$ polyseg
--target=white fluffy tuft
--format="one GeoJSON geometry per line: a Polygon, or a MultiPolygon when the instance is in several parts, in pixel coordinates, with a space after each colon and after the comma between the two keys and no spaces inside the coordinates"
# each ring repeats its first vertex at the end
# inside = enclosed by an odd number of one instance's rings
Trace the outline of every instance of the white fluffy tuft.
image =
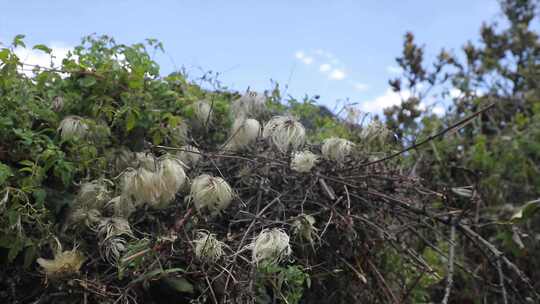
{"type": "Polygon", "coordinates": [[[159,174],[148,170],[144,168],[134,169],[129,167],[123,175],[122,190],[122,195],[132,199],[136,206],[146,203],[153,205],[159,204],[161,191],[161,180],[159,174]]]}
{"type": "Polygon", "coordinates": [[[313,238],[316,234],[317,230],[314,225],[316,221],[314,217],[310,215],[300,214],[294,221],[292,225],[293,229],[293,233],[297,235],[310,243],[313,243],[313,238]]]}
{"type": "Polygon", "coordinates": [[[361,131],[360,135],[362,139],[368,142],[376,140],[383,144],[386,141],[391,137],[392,133],[380,120],[372,120],[367,127],[366,127],[361,131]]]}
{"type": "Polygon", "coordinates": [[[179,160],[169,155],[165,155],[160,159],[158,173],[160,181],[161,179],[160,186],[161,186],[160,193],[160,204],[153,207],[163,207],[172,201],[175,197],[177,192],[182,188],[185,183],[187,178],[184,169],[184,164],[179,160]]]}
{"type": "Polygon", "coordinates": [[[87,137],[89,132],[89,126],[85,123],[83,118],[78,116],[66,116],[60,123],[58,130],[60,134],[63,141],[76,138],[83,139],[87,137]]]}
{"type": "Polygon", "coordinates": [[[265,124],[263,132],[263,138],[267,139],[268,141],[282,153],[286,153],[291,150],[297,150],[303,146],[305,142],[305,129],[302,124],[295,119],[289,116],[276,116],[265,124]]]}
{"type": "Polygon", "coordinates": [[[194,167],[199,162],[202,157],[200,150],[196,147],[191,145],[186,145],[179,148],[182,150],[179,150],[176,154],[176,155],[180,161],[181,161],[185,164],[190,167],[194,167]]]}
{"type": "Polygon", "coordinates": [[[299,152],[295,152],[291,161],[291,169],[295,171],[304,173],[309,172],[310,172],[315,165],[316,165],[319,160],[319,157],[315,154],[311,152],[306,150],[306,151],[299,152]]]}
{"type": "Polygon", "coordinates": [[[323,156],[327,159],[335,161],[339,163],[343,162],[351,153],[354,146],[354,143],[342,138],[337,138],[333,137],[325,140],[323,142],[322,148],[321,148],[323,156]]]}
{"type": "Polygon", "coordinates": [[[289,257],[292,252],[289,242],[289,236],[281,229],[273,228],[275,229],[264,229],[257,237],[252,245],[252,259],[255,264],[259,264],[260,262],[279,263],[289,257]]]}
{"type": "Polygon", "coordinates": [[[197,210],[207,209],[214,215],[219,213],[230,205],[233,198],[233,191],[226,181],[219,177],[214,177],[206,174],[202,174],[193,180],[191,187],[190,195],[197,210]]]}
{"type": "Polygon", "coordinates": [[[200,124],[204,126],[212,120],[212,109],[210,104],[205,100],[202,100],[198,101],[193,104],[195,117],[200,124]]]}
{"type": "Polygon", "coordinates": [[[242,118],[237,118],[234,122],[231,131],[230,137],[228,142],[225,147],[226,150],[232,150],[232,151],[244,149],[255,143],[260,134],[261,130],[260,124],[257,120],[249,118],[248,119],[242,118]]]}
{"type": "Polygon", "coordinates": [[[67,251],[63,251],[60,243],[57,239],[58,246],[54,254],[54,259],[50,260],[50,259],[37,258],[37,262],[43,269],[48,277],[53,279],[71,276],[78,273],[82,265],[86,259],[82,253],[75,248],[67,251]]]}
{"type": "Polygon", "coordinates": [[[195,246],[195,254],[198,259],[205,262],[213,263],[220,259],[224,254],[224,250],[225,244],[217,239],[214,234],[211,234],[205,231],[197,231],[197,238],[193,241],[195,246]]]}
{"type": "Polygon", "coordinates": [[[231,105],[231,112],[235,117],[242,118],[257,118],[261,116],[266,110],[266,96],[260,93],[248,91],[239,98],[233,101],[231,105]]]}
{"type": "Polygon", "coordinates": [[[99,245],[100,252],[103,258],[112,265],[116,265],[121,257],[122,253],[126,251],[127,238],[132,238],[133,234],[129,222],[123,218],[116,218],[105,218],[101,220],[96,229],[99,245]]]}

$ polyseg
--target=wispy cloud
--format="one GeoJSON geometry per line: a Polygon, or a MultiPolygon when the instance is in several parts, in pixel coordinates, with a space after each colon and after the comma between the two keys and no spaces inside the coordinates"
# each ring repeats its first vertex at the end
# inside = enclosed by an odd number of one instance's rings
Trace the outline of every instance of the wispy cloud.
{"type": "Polygon", "coordinates": [[[342,80],[346,78],[347,76],[344,70],[335,68],[331,71],[328,77],[329,79],[334,80],[342,80]]]}
{"type": "Polygon", "coordinates": [[[332,67],[330,64],[326,63],[319,65],[319,71],[324,73],[329,71],[333,68],[332,67]]]}
{"type": "Polygon", "coordinates": [[[363,111],[371,113],[375,113],[379,114],[382,113],[383,109],[396,105],[401,104],[402,100],[410,97],[410,92],[407,91],[401,92],[401,94],[394,92],[392,89],[388,88],[383,95],[377,97],[371,100],[366,101],[361,103],[360,107],[363,111]]]}
{"type": "Polygon", "coordinates": [[[348,84],[358,91],[366,91],[369,87],[368,85],[350,78],[351,71],[346,66],[339,58],[331,52],[323,49],[315,49],[310,51],[298,50],[294,53],[294,57],[300,62],[306,65],[316,64],[318,68],[318,72],[325,76],[328,80],[337,81],[342,81],[346,79],[348,84]]]}
{"type": "Polygon", "coordinates": [[[369,85],[364,83],[358,82],[354,82],[353,85],[354,89],[361,92],[366,91],[369,89],[369,85]]]}

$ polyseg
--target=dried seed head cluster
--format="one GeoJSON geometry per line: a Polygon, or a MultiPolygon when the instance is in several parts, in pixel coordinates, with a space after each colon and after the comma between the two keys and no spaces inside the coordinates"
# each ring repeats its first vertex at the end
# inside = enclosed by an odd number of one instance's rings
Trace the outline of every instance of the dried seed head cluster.
{"type": "Polygon", "coordinates": [[[108,262],[114,265],[116,265],[123,252],[126,250],[127,238],[132,238],[133,234],[128,221],[123,218],[103,218],[98,225],[96,229],[99,245],[100,252],[103,258],[108,262]]]}
{"type": "Polygon", "coordinates": [[[72,224],[77,225],[80,227],[82,226],[91,228],[95,226],[99,222],[101,218],[101,214],[100,210],[92,208],[88,208],[87,206],[74,206],[73,208],[69,209],[67,217],[66,224],[65,228],[68,229],[72,224]]]}
{"type": "Polygon", "coordinates": [[[136,205],[147,203],[155,208],[160,208],[165,207],[174,199],[176,194],[185,183],[187,179],[182,162],[176,158],[170,155],[166,155],[156,162],[153,156],[142,156],[146,154],[137,154],[140,161],[141,167],[137,169],[130,168],[124,173],[123,182],[122,195],[127,198],[132,198],[136,205]],[[153,167],[156,170],[152,171],[153,167]]]}
{"type": "Polygon", "coordinates": [[[386,141],[391,137],[392,133],[380,120],[374,120],[370,121],[369,125],[362,130],[360,136],[367,142],[371,141],[376,140],[382,143],[386,141]]]}
{"type": "Polygon", "coordinates": [[[236,117],[241,118],[259,118],[266,110],[266,95],[256,92],[248,91],[239,98],[233,101],[231,105],[231,111],[236,117]]]}
{"type": "Polygon", "coordinates": [[[153,204],[154,205],[159,203],[161,182],[159,175],[144,168],[134,169],[129,167],[123,175],[122,188],[122,195],[132,199],[136,206],[146,203],[153,204]]]}
{"type": "Polygon", "coordinates": [[[182,187],[185,183],[187,178],[184,170],[184,166],[182,162],[176,158],[175,158],[170,155],[165,155],[160,159],[159,163],[159,167],[158,174],[161,181],[160,198],[160,205],[165,206],[175,198],[176,194],[182,187]]]}
{"type": "Polygon", "coordinates": [[[193,241],[195,246],[195,256],[200,260],[209,263],[213,263],[220,259],[224,254],[224,250],[225,244],[217,239],[214,234],[212,234],[206,231],[197,231],[197,238],[193,241]]]}
{"type": "Polygon", "coordinates": [[[273,228],[275,229],[264,229],[257,237],[252,245],[252,259],[255,264],[258,264],[262,262],[275,263],[279,263],[289,257],[292,252],[289,242],[289,236],[281,229],[273,228]]]}
{"type": "Polygon", "coordinates": [[[135,167],[143,168],[151,172],[156,172],[158,169],[158,160],[153,154],[146,152],[138,152],[134,154],[137,162],[137,166],[135,167]]]}
{"type": "Polygon", "coordinates": [[[314,225],[316,221],[314,217],[310,215],[300,214],[294,221],[292,225],[293,229],[293,233],[297,235],[310,243],[313,243],[313,238],[316,234],[317,230],[314,225]]]}
{"type": "Polygon", "coordinates": [[[133,166],[137,159],[136,154],[132,152],[128,149],[124,147],[117,149],[112,152],[112,161],[111,159],[112,171],[117,174],[123,171],[129,167],[133,166]]]}
{"type": "Polygon", "coordinates": [[[50,260],[51,259],[38,258],[37,262],[43,269],[48,277],[54,279],[60,279],[60,278],[72,276],[78,273],[82,265],[86,259],[82,253],[75,248],[71,250],[67,251],[63,251],[60,243],[58,241],[58,246],[54,254],[54,259],[50,260]]]}
{"type": "Polygon", "coordinates": [[[190,167],[194,167],[199,162],[202,157],[200,150],[196,147],[191,145],[186,145],[179,148],[182,150],[179,150],[176,154],[176,155],[180,161],[181,161],[186,165],[190,167]]]}
{"type": "Polygon", "coordinates": [[[111,199],[105,206],[105,210],[110,214],[112,214],[117,217],[128,218],[131,213],[135,211],[135,205],[129,197],[123,195],[119,195],[111,199]]]}
{"type": "Polygon", "coordinates": [[[170,139],[172,144],[176,146],[183,144],[187,141],[189,128],[187,124],[185,122],[181,121],[175,127],[170,130],[170,139]]]}
{"type": "Polygon", "coordinates": [[[194,114],[196,119],[200,124],[204,126],[212,120],[212,108],[210,104],[205,100],[201,100],[199,101],[198,101],[193,104],[194,114]]]}
{"type": "Polygon", "coordinates": [[[297,150],[303,146],[305,142],[305,138],[306,134],[305,129],[302,124],[295,119],[289,116],[276,116],[265,124],[263,132],[263,138],[267,139],[273,146],[277,148],[280,152],[285,153],[292,150],[297,150]]]}
{"type": "Polygon", "coordinates": [[[213,214],[217,214],[229,206],[233,198],[233,191],[226,181],[219,177],[215,177],[205,174],[203,174],[194,179],[191,186],[190,196],[197,210],[208,209],[213,214]]]}
{"type": "Polygon", "coordinates": [[[226,150],[232,150],[232,151],[244,149],[255,143],[260,134],[261,128],[260,124],[257,120],[249,118],[248,119],[242,118],[237,118],[234,122],[232,127],[229,141],[225,147],[226,150]]]}
{"type": "Polygon", "coordinates": [[[291,169],[298,172],[305,173],[310,172],[312,169],[317,163],[319,161],[319,157],[315,154],[311,152],[306,150],[306,151],[299,152],[295,152],[293,155],[291,162],[291,169]]]}
{"type": "Polygon", "coordinates": [[[344,161],[346,157],[350,155],[355,144],[348,140],[341,138],[337,138],[333,137],[325,140],[323,142],[322,148],[321,148],[323,156],[327,159],[335,161],[340,163],[344,161]]]}
{"type": "Polygon", "coordinates": [[[66,116],[60,123],[58,130],[60,134],[63,141],[76,138],[81,139],[86,138],[89,133],[89,126],[85,123],[83,118],[78,116],[66,116]]]}
{"type": "Polygon", "coordinates": [[[73,224],[79,226],[93,227],[98,223],[101,216],[101,211],[106,204],[111,198],[111,193],[108,189],[108,184],[113,182],[103,179],[99,179],[90,182],[86,182],[82,184],[77,194],[77,195],[68,211],[66,224],[65,228],[69,228],[69,226],[73,224]]]}

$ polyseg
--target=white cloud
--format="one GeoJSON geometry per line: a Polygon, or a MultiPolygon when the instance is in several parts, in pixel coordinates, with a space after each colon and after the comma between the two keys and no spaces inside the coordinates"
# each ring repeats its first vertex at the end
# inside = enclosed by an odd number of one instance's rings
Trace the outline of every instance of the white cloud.
{"type": "Polygon", "coordinates": [[[357,82],[353,84],[353,87],[358,91],[364,91],[368,90],[369,87],[370,86],[364,83],[357,82]]]}
{"type": "Polygon", "coordinates": [[[392,89],[388,88],[384,94],[372,100],[366,101],[360,104],[361,109],[365,112],[376,113],[381,113],[383,109],[396,105],[400,104],[402,101],[402,99],[406,99],[410,97],[410,92],[408,91],[401,92],[401,95],[393,91],[392,89]]]}
{"type": "Polygon", "coordinates": [[[311,57],[303,57],[302,60],[303,63],[307,65],[311,65],[309,64],[313,63],[314,59],[311,57]]]}
{"type": "Polygon", "coordinates": [[[346,74],[343,70],[339,69],[335,69],[328,75],[329,79],[336,80],[341,80],[345,79],[347,75],[346,74]]]}
{"type": "Polygon", "coordinates": [[[386,69],[387,73],[395,75],[400,74],[401,74],[402,70],[400,67],[394,66],[387,66],[386,69]]]}
{"type": "Polygon", "coordinates": [[[15,50],[15,53],[19,58],[22,63],[27,64],[24,68],[24,73],[31,76],[33,72],[31,70],[36,66],[52,68],[56,67],[57,68],[61,66],[62,61],[72,49],[71,47],[68,47],[63,44],[51,44],[50,49],[51,47],[52,52],[50,55],[42,51],[28,48],[17,47],[15,50]],[[51,55],[55,57],[51,58],[51,55]]]}
{"type": "Polygon", "coordinates": [[[303,59],[305,57],[305,53],[302,51],[298,51],[295,53],[295,57],[298,59],[303,59]]]}
{"type": "Polygon", "coordinates": [[[331,71],[332,67],[330,64],[326,63],[325,64],[321,64],[319,67],[319,71],[324,73],[325,72],[331,71]]]}

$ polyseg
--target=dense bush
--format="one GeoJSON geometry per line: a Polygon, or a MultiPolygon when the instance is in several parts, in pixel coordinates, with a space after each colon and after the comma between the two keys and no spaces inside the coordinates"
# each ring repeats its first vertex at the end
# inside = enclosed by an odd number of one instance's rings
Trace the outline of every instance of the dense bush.
{"type": "MultiPolygon", "coordinates": [[[[423,50],[415,44],[413,34],[406,35],[403,56],[397,59],[404,72],[403,78],[390,81],[394,89],[414,92],[401,105],[385,110],[385,124],[374,118],[368,123],[351,107],[347,115],[336,115],[316,104],[316,99],[282,99],[278,85],[265,93],[228,91],[210,78],[207,90],[179,72],[163,77],[148,52],[162,50],[162,44],[149,38],[144,44],[123,45],[106,36],[88,36],[64,59],[60,68],[30,66],[20,61],[13,48],[25,47],[23,36],[16,36],[10,45],[0,50],[0,265],[0,299],[7,303],[136,303],[153,302],[206,303],[417,303],[421,302],[480,303],[502,299],[504,303],[537,303],[537,271],[535,201],[519,212],[522,203],[539,197],[540,98],[539,83],[540,47],[537,34],[530,29],[536,8],[533,2],[508,0],[501,3],[510,25],[501,31],[490,25],[483,26],[481,45],[466,44],[464,63],[444,50],[431,70],[424,67],[423,50]],[[445,116],[437,117],[419,106],[434,91],[443,99],[452,87],[460,92],[445,116]],[[415,149],[406,148],[434,135],[438,135],[415,149]]],[[[37,44],[34,48],[50,55],[49,47],[37,44]]]]}

